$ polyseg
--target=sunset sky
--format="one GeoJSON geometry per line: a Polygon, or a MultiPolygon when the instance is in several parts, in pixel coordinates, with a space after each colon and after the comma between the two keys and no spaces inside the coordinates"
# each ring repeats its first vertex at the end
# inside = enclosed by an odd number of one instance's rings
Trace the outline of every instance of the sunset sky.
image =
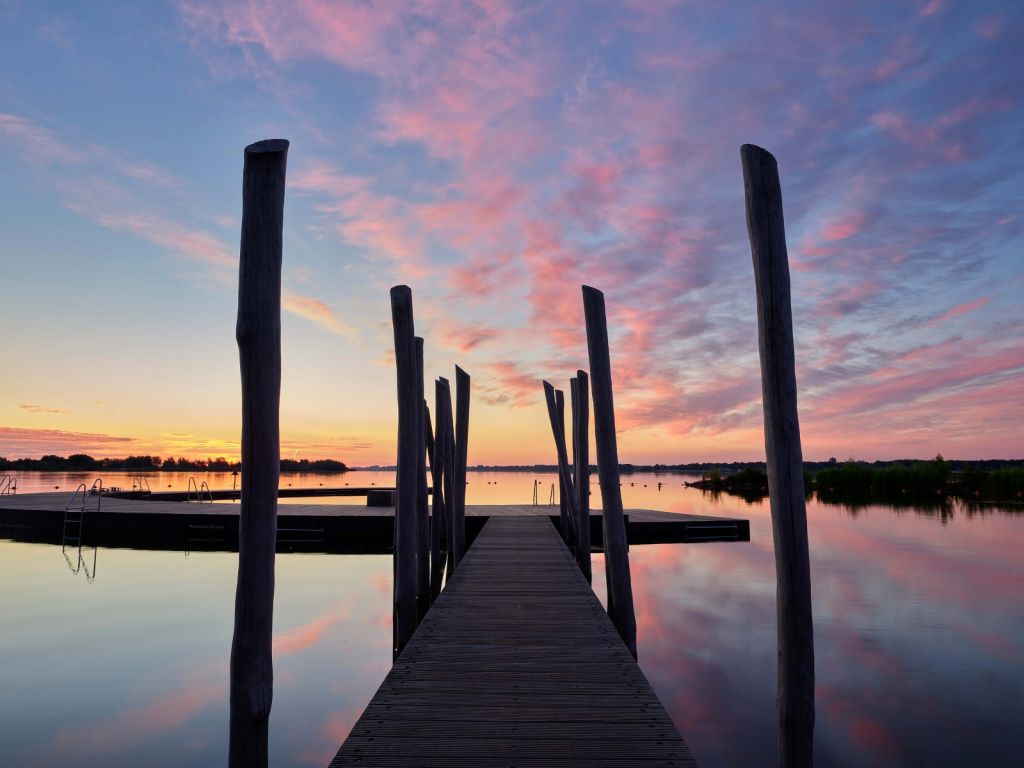
{"type": "Polygon", "coordinates": [[[240,389],[234,334],[243,147],[264,137],[290,139],[284,265],[282,436],[284,457],[334,457],[355,466],[395,462],[396,406],[388,288],[400,282],[412,286],[418,333],[425,336],[428,381],[460,364],[474,377],[469,463],[554,462],[540,379],[564,386],[577,367],[587,368],[580,284],[605,290],[611,330],[621,460],[637,463],[764,458],[753,276],[744,218],[739,146],[750,141],[776,154],[782,177],[793,288],[801,417],[805,458],[1024,458],[1024,15],[1016,2],[590,2],[237,0],[232,2],[46,3],[0,0],[0,317],[4,326],[0,386],[0,456],[64,453],[238,456],[240,389]]]}

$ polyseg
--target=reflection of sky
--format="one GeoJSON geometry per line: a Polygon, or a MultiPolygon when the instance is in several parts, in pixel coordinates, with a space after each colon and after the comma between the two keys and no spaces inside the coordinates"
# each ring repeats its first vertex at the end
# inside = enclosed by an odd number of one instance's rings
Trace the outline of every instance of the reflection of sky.
{"type": "MultiPolygon", "coordinates": [[[[854,517],[837,508],[812,504],[809,511],[814,580],[818,690],[817,765],[1018,766],[1024,761],[1024,748],[1014,737],[1024,725],[1024,625],[1023,517],[1002,513],[968,517],[957,511],[945,526],[938,517],[869,507],[854,517]]],[[[95,582],[70,575],[56,547],[0,542],[0,659],[4,664],[0,733],[7,766],[43,766],[71,758],[80,766],[223,764],[226,753],[228,659],[236,562],[232,554],[99,550],[95,582]]],[[[718,502],[681,486],[678,477],[624,476],[625,505],[750,517],[751,542],[732,544],[635,546],[631,550],[641,665],[703,766],[759,765],[775,751],[774,712],[775,657],[773,560],[769,514],[764,507],[724,497],[718,502]]],[[[271,723],[272,763],[282,766],[325,765],[388,670],[390,637],[390,559],[377,556],[278,555],[275,615],[275,697],[271,723]]],[[[470,474],[470,489],[485,501],[528,502],[534,478],[550,484],[549,474],[470,474]]],[[[595,589],[603,599],[602,559],[596,556],[595,589]]]]}

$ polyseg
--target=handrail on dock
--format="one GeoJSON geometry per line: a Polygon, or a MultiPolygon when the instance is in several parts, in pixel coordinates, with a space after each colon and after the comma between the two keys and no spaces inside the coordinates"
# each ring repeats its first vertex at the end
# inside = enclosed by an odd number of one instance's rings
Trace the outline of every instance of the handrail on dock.
{"type": "Polygon", "coordinates": [[[185,499],[186,503],[191,503],[194,492],[196,503],[204,503],[204,494],[208,503],[213,503],[214,499],[210,488],[205,480],[200,483],[202,484],[197,484],[194,476],[189,476],[187,494],[185,499]]]}
{"type": "Polygon", "coordinates": [[[17,478],[10,474],[4,474],[0,482],[0,495],[15,495],[17,492],[17,478]]]}

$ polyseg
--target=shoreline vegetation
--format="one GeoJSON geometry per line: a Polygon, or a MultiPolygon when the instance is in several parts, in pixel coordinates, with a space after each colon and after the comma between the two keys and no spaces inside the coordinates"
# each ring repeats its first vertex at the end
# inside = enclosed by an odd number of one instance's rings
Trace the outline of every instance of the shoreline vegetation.
{"type": "MultiPolygon", "coordinates": [[[[905,460],[872,463],[850,459],[844,462],[804,462],[805,495],[816,494],[819,501],[830,503],[853,503],[929,501],[934,503],[945,498],[957,498],[968,502],[997,501],[1024,501],[1024,460],[947,461],[940,455],[931,461],[905,460]]],[[[700,480],[686,485],[714,493],[724,492],[753,502],[768,496],[768,483],[764,465],[750,464],[729,473],[713,467],[703,472],[700,480]]]]}
{"type": "MultiPolygon", "coordinates": [[[[866,503],[878,501],[936,501],[946,497],[960,498],[966,501],[1024,501],[1024,459],[946,460],[940,455],[931,460],[859,461],[851,458],[845,461],[804,462],[804,491],[830,503],[866,503]]],[[[151,472],[155,471],[238,472],[241,464],[223,458],[192,459],[150,456],[130,456],[122,458],[95,458],[86,454],[73,454],[69,456],[45,455],[39,458],[0,459],[0,471],[101,471],[151,472]]],[[[768,496],[766,468],[764,462],[728,462],[724,463],[650,464],[620,464],[620,474],[700,474],[700,479],[685,485],[713,493],[728,493],[752,503],[768,496]]],[[[282,459],[281,472],[320,474],[356,471],[394,471],[394,465],[352,467],[333,459],[282,459]]],[[[559,469],[553,464],[515,465],[478,465],[466,469],[475,472],[523,472],[554,473],[559,469]]]]}

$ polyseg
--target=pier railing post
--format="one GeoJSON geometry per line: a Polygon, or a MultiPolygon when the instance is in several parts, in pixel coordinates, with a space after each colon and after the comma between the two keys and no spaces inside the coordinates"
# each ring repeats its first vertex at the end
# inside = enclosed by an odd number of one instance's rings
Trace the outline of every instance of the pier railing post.
{"type": "Polygon", "coordinates": [[[598,469],[603,505],[602,515],[609,616],[632,655],[637,658],[636,627],[624,516],[620,489],[609,347],[604,298],[603,292],[588,286],[582,286],[589,356],[598,469]]]}
{"type": "Polygon", "coordinates": [[[241,503],[239,525],[239,555],[230,668],[230,716],[229,767],[263,767],[268,765],[268,732],[273,693],[272,632],[277,524],[277,497],[280,471],[281,283],[283,240],[283,218],[288,141],[266,140],[247,146],[244,153],[243,198],[236,335],[239,351],[242,395],[241,478],[241,503]]]}
{"type": "Polygon", "coordinates": [[[467,465],[468,457],[468,441],[470,406],[470,376],[458,366],[456,366],[456,384],[455,443],[453,485],[454,504],[453,515],[455,544],[453,549],[456,553],[456,565],[460,561],[465,551],[465,510],[467,465]]]}
{"type": "Polygon", "coordinates": [[[779,735],[779,765],[783,768],[805,768],[813,764],[814,689],[814,661],[810,563],[798,416],[790,284],[781,190],[776,160],[769,152],[752,145],[743,145],[741,152],[746,204],[746,217],[756,283],[759,349],[761,363],[765,441],[777,580],[777,627],[778,647],[777,712],[779,735]]]}
{"type": "Polygon", "coordinates": [[[592,580],[589,485],[589,377],[585,371],[578,370],[573,387],[575,399],[573,432],[574,437],[575,485],[577,507],[576,511],[577,551],[577,561],[589,584],[592,580]]]}
{"type": "Polygon", "coordinates": [[[417,623],[417,525],[419,480],[417,476],[418,456],[423,450],[420,423],[420,403],[423,397],[416,391],[416,350],[411,289],[401,284],[390,289],[397,378],[398,408],[398,430],[394,552],[394,607],[393,620],[394,640],[393,651],[396,658],[412,635],[417,623]]]}
{"type": "MultiPolygon", "coordinates": [[[[444,422],[444,463],[442,467],[442,479],[445,502],[445,510],[447,521],[447,538],[448,550],[446,574],[450,577],[461,560],[464,546],[464,527],[456,520],[454,506],[456,497],[454,480],[455,470],[455,453],[456,451],[450,381],[442,376],[440,380],[444,422]]],[[[443,416],[439,412],[438,419],[443,416]]]]}

